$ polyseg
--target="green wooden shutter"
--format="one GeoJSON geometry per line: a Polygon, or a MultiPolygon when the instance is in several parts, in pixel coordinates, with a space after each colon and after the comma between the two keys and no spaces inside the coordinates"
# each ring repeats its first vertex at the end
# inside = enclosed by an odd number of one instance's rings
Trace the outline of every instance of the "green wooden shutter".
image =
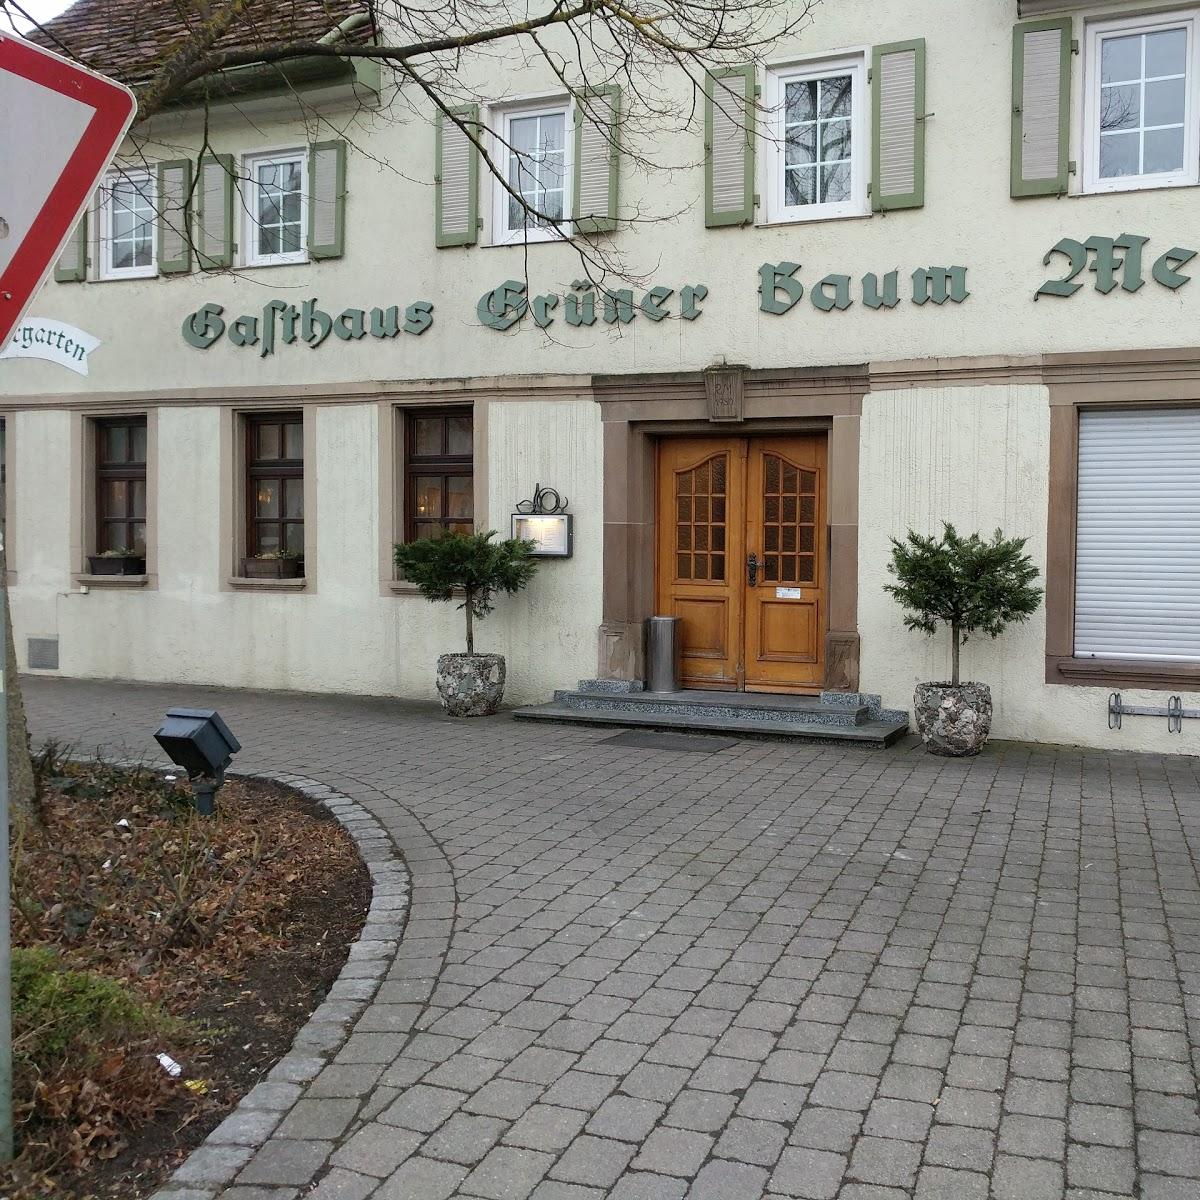
{"type": "Polygon", "coordinates": [[[344,251],[345,211],[346,143],[341,140],[330,140],[312,144],[309,154],[308,179],[308,253],[312,259],[325,259],[341,257],[344,251]]]}
{"type": "Polygon", "coordinates": [[[583,90],[576,100],[573,184],[573,224],[576,232],[588,234],[614,231],[617,226],[619,169],[620,87],[612,85],[583,90]]]}
{"type": "Polygon", "coordinates": [[[707,227],[751,224],[754,218],[755,98],[756,94],[755,73],[752,63],[707,73],[705,80],[705,214],[707,227]]]}
{"type": "Polygon", "coordinates": [[[924,201],[925,129],[925,73],[926,47],[924,38],[874,47],[872,66],[872,207],[876,212],[921,207],[924,201]]]}
{"type": "Polygon", "coordinates": [[[186,273],[191,270],[191,234],[189,224],[191,205],[192,165],[189,159],[159,162],[157,169],[157,196],[158,210],[157,233],[157,263],[160,274],[186,273]]]}
{"type": "Polygon", "coordinates": [[[1011,193],[1014,198],[1064,194],[1068,189],[1072,29],[1072,18],[1066,17],[1016,25],[1013,36],[1013,73],[1011,164],[1011,193]]]}
{"type": "Polygon", "coordinates": [[[479,152],[475,143],[454,117],[472,129],[477,138],[481,132],[478,105],[465,105],[449,109],[450,115],[439,113],[436,127],[435,200],[435,241],[438,248],[471,245],[476,242],[478,225],[478,182],[479,152]]]}
{"type": "Polygon", "coordinates": [[[234,195],[235,167],[232,154],[203,157],[200,162],[197,192],[195,235],[198,265],[202,269],[229,268],[233,263],[234,239],[234,195]]]}
{"type": "Polygon", "coordinates": [[[87,231],[88,225],[88,213],[85,207],[63,248],[54,268],[54,277],[57,282],[78,282],[85,281],[87,277],[88,251],[87,231]]]}

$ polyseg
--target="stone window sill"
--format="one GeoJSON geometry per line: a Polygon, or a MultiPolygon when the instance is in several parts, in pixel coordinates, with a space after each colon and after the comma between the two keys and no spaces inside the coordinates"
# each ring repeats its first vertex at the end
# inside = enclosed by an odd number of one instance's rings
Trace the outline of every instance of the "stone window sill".
{"type": "Polygon", "coordinates": [[[238,576],[233,576],[227,579],[228,586],[233,589],[241,591],[258,591],[291,593],[304,591],[307,587],[307,579],[302,577],[285,579],[255,579],[238,576]]]}
{"type": "Polygon", "coordinates": [[[1107,687],[1112,689],[1129,688],[1157,691],[1200,691],[1200,663],[1169,662],[1142,660],[1114,660],[1065,657],[1058,658],[1050,657],[1047,661],[1047,683],[1076,686],[1107,687]]]}
{"type": "Polygon", "coordinates": [[[84,573],[74,575],[76,584],[90,589],[109,588],[142,588],[147,586],[150,578],[148,574],[132,575],[96,575],[84,573]]]}

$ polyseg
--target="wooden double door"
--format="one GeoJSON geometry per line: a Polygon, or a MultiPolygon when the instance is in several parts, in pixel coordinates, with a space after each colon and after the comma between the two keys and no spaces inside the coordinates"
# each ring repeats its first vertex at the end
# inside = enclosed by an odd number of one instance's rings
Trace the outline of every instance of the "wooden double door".
{"type": "Polygon", "coordinates": [[[682,686],[769,692],[811,692],[820,690],[824,674],[824,646],[827,623],[827,438],[822,434],[801,436],[663,439],[659,447],[656,543],[656,613],[682,618],[682,686]]]}

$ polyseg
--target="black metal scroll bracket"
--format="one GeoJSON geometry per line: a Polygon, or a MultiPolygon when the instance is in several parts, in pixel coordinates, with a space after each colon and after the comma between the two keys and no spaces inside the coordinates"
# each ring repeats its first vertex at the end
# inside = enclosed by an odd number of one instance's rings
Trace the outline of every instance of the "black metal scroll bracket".
{"type": "Polygon", "coordinates": [[[520,502],[516,506],[517,513],[523,515],[555,515],[565,513],[569,503],[568,499],[552,488],[543,488],[540,484],[536,484],[532,499],[520,502]]]}
{"type": "Polygon", "coordinates": [[[1121,729],[1123,716],[1137,716],[1166,717],[1168,733],[1181,733],[1184,719],[1200,719],[1200,709],[1184,709],[1180,695],[1171,696],[1166,707],[1133,706],[1124,704],[1120,692],[1114,692],[1109,695],[1108,708],[1108,723],[1110,729],[1121,729]]]}

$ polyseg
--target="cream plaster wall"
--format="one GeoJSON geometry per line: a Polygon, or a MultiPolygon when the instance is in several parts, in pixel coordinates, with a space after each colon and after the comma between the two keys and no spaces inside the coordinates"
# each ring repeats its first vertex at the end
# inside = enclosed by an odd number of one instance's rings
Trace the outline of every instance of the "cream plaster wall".
{"type": "MultiPolygon", "coordinates": [[[[159,569],[157,589],[96,588],[85,594],[72,582],[69,540],[70,510],[62,485],[69,472],[70,416],[62,411],[20,412],[13,432],[19,454],[45,469],[18,471],[12,523],[22,562],[11,594],[21,662],[27,637],[58,637],[63,675],[432,697],[434,660],[441,651],[460,649],[463,617],[449,605],[432,605],[419,596],[381,594],[378,559],[380,492],[377,445],[379,405],[310,406],[305,417],[315,420],[317,561],[316,587],[298,594],[222,590],[228,556],[220,540],[220,407],[168,407],[160,410],[159,569]]],[[[591,582],[599,575],[601,506],[598,408],[589,404],[524,402],[488,405],[495,438],[488,451],[489,504],[479,523],[505,527],[513,503],[552,479],[568,495],[579,518],[574,559],[546,564],[528,591],[503,599],[479,631],[478,648],[500,650],[508,656],[510,701],[541,699],[564,678],[593,675],[599,603],[591,582]],[[534,436],[540,439],[532,454],[522,450],[534,436]]]]}
{"type": "MultiPolygon", "coordinates": [[[[33,312],[77,324],[102,339],[85,382],[46,362],[0,362],[0,390],[11,396],[86,391],[328,385],[406,378],[695,369],[719,359],[768,367],[934,357],[1181,345],[1191,340],[1200,289],[1195,282],[1174,293],[1150,280],[1137,294],[1098,295],[1085,272],[1083,290],[1069,300],[1032,298],[1048,274],[1042,258],[1061,237],[1149,234],[1145,268],[1171,246],[1196,243],[1196,188],[1015,201],[1009,198],[1011,35],[1017,6],[1009,0],[839,1],[818,6],[807,32],[770,50],[777,62],[918,36],[928,40],[926,205],[921,209],[858,219],[705,231],[702,216],[702,130],[662,116],[648,132],[643,115],[629,131],[631,147],[662,165],[646,171],[625,160],[621,182],[623,205],[641,221],[608,241],[630,276],[674,287],[703,283],[711,290],[698,320],[570,329],[560,315],[547,334],[529,320],[503,335],[479,325],[475,310],[480,295],[508,278],[529,280],[530,292],[564,292],[583,272],[575,250],[558,245],[434,249],[433,126],[399,100],[372,114],[328,108],[305,126],[287,104],[216,111],[209,131],[213,150],[239,153],[343,134],[349,139],[346,257],[310,265],[137,281],[47,285],[33,312]],[[183,317],[207,300],[224,305],[230,318],[277,298],[295,302],[314,297],[327,312],[428,299],[435,304],[434,326],[423,335],[283,347],[267,358],[224,340],[205,352],[188,347],[178,334],[183,317]],[[901,272],[902,284],[918,266],[966,264],[971,295],[965,303],[871,311],[858,300],[845,312],[820,313],[806,300],[783,317],[759,313],[757,267],[786,259],[800,263],[808,290],[826,273],[901,272]]],[[[554,88],[544,68],[513,63],[507,72],[495,53],[473,67],[495,92],[514,97],[554,88]]],[[[149,156],[177,157],[183,147],[199,145],[200,129],[159,122],[149,156]]],[[[645,85],[655,101],[689,114],[692,92],[665,71],[645,85]]],[[[1076,97],[1081,93],[1081,62],[1075,57],[1076,97]]]]}
{"type": "MultiPolygon", "coordinates": [[[[902,539],[907,531],[938,533],[943,519],[955,524],[960,533],[1003,531],[1010,536],[1027,536],[1029,553],[1045,577],[1049,449],[1049,406],[1046,390],[1037,384],[875,392],[864,399],[862,421],[859,550],[859,623],[862,640],[861,675],[864,690],[882,693],[886,705],[911,711],[914,685],[923,681],[949,678],[949,633],[931,638],[904,629],[900,607],[884,592],[891,537],[902,539]]],[[[1113,748],[1188,752],[1196,749],[1192,738],[1167,733],[1165,719],[1127,718],[1121,731],[1108,730],[1108,689],[1045,685],[1045,607],[1027,622],[1012,627],[998,639],[974,638],[963,647],[962,676],[989,684],[993,693],[995,737],[1113,748]]],[[[1164,693],[1124,690],[1126,703],[1163,707],[1164,693]]],[[[1200,695],[1184,695],[1185,706],[1200,707],[1200,695]]]]}

